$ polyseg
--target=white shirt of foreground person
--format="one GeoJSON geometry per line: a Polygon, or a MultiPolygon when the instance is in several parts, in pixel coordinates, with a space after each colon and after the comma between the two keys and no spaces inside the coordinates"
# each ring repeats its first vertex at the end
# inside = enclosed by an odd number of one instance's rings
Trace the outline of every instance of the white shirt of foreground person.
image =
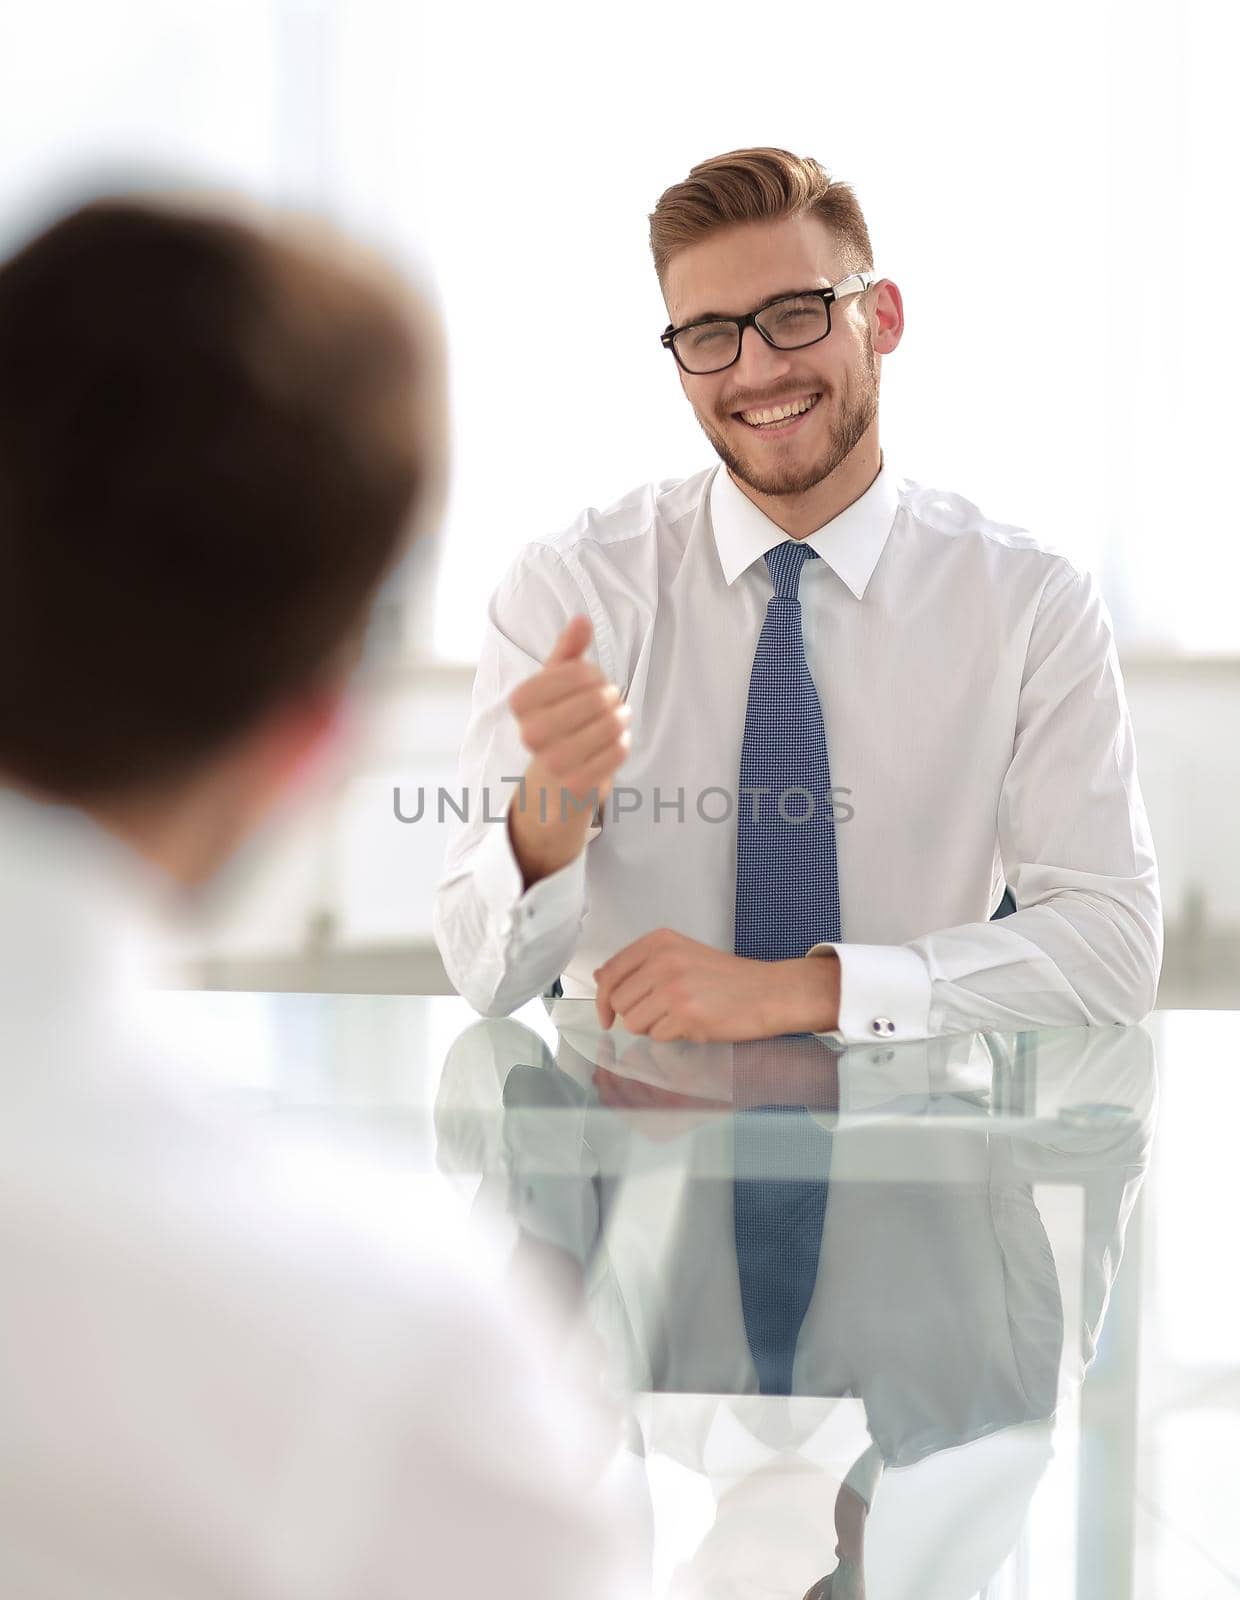
{"type": "Polygon", "coordinates": [[[36,805],[0,789],[0,1267],[5,1305],[0,1343],[0,1594],[36,1600],[386,1600],[418,1596],[630,1599],[649,1590],[632,1572],[628,1523],[617,1507],[618,1419],[558,1370],[567,1360],[536,1319],[500,1302],[498,1264],[434,1204],[431,1186],[297,1135],[280,1138],[223,1105],[212,1073],[192,1075],[193,1041],[161,1041],[156,1019],[168,1006],[142,991],[152,954],[154,873],[77,812],[36,805]]]}
{"type": "MultiPolygon", "coordinates": [[[[961,1031],[1136,1022],[1153,1008],[1162,955],[1162,923],[1155,857],[1137,775],[1131,725],[1106,606],[1092,577],[1024,531],[990,520],[962,496],[900,479],[885,453],[876,479],[858,499],[807,539],[820,558],[803,567],[799,590],[806,655],[826,724],[835,815],[841,916],[839,1029],[844,1041],[920,1038],[961,1031]],[[1020,910],[991,924],[1006,881],[1020,910]]],[[[595,969],[631,942],[662,926],[728,952],[734,948],[737,786],[750,671],[773,585],[762,556],[786,537],[719,467],[638,489],[604,511],[588,510],[558,536],[524,545],[492,598],[459,769],[470,820],[454,822],[436,900],[434,931],[450,980],[481,1013],[503,1016],[561,978],[565,997],[592,997],[595,969]],[[581,856],[524,892],[503,813],[528,760],[506,698],[542,664],[569,617],[585,612],[595,631],[589,653],[631,708],[631,748],[581,856]]]]}

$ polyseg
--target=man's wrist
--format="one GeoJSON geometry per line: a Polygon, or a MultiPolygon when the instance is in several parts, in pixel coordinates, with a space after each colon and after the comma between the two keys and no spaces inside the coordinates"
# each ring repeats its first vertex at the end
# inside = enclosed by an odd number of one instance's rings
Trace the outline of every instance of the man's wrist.
{"type": "Polygon", "coordinates": [[[777,963],[782,970],[772,1033],[831,1032],[839,1026],[840,965],[837,953],[830,951],[777,963]]]}
{"type": "Polygon", "coordinates": [[[579,838],[561,824],[540,824],[519,805],[515,793],[507,814],[507,825],[514,856],[522,874],[524,891],[570,863],[584,846],[585,832],[579,838]]]}

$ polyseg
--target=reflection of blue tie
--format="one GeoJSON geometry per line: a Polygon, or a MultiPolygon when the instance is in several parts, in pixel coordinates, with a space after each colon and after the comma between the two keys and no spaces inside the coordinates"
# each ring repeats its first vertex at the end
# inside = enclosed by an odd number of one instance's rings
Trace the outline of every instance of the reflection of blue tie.
{"type": "Polygon", "coordinates": [[[792,1394],[793,1368],[801,1326],[815,1289],[827,1201],[831,1137],[803,1107],[765,1105],[736,1113],[734,1128],[734,1225],[741,1303],[746,1335],[763,1394],[792,1394]]]}
{"type": "Polygon", "coordinates": [[[803,565],[817,554],[803,541],[787,540],[765,554],[775,592],[769,603],[751,669],[738,784],[735,953],[767,960],[801,957],[814,943],[841,938],[834,820],[830,808],[830,779],[825,728],[820,701],[806,662],[797,590],[803,565]]]}

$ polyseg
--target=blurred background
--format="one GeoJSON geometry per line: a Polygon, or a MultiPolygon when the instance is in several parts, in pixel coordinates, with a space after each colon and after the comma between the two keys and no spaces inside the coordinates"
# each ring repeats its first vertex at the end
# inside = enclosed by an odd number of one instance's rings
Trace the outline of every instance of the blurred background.
{"type": "Polygon", "coordinates": [[[764,9],[731,4],[438,6],[370,0],[136,0],[0,5],[0,250],[34,227],[66,186],[190,181],[321,212],[385,251],[431,294],[447,327],[452,396],[452,486],[440,537],[420,543],[384,592],[362,670],[369,711],[346,774],[292,820],[281,820],[237,863],[203,930],[185,942],[175,980],[209,987],[432,991],[448,988],[430,938],[430,910],[445,834],[435,795],[456,788],[455,765],[488,598],[519,546],[646,481],[680,477],[714,462],[656,337],[667,321],[646,246],[646,219],[661,191],[705,156],[747,144],[778,144],[815,157],[858,191],[882,273],[902,288],[908,332],[882,373],[883,448],[904,477],[962,492],[992,518],[1024,526],[1098,573],[1115,622],[1163,882],[1168,931],[1161,1006],[1240,1005],[1240,611],[1239,517],[1227,488],[1240,334],[1228,302],[1239,254],[1232,168],[1240,126],[1232,80],[1240,13],[1215,1],[1051,0],[1037,8],[976,2],[764,9]],[[605,360],[583,358],[585,328],[604,331],[605,360]]]}

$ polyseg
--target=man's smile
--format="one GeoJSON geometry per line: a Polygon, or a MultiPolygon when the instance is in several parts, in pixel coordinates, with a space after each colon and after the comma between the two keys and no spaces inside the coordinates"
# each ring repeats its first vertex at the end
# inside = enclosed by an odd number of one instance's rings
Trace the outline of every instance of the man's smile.
{"type": "Polygon", "coordinates": [[[785,434],[793,431],[816,405],[821,396],[821,392],[813,392],[773,406],[746,410],[732,413],[734,417],[756,432],[785,434]]]}

